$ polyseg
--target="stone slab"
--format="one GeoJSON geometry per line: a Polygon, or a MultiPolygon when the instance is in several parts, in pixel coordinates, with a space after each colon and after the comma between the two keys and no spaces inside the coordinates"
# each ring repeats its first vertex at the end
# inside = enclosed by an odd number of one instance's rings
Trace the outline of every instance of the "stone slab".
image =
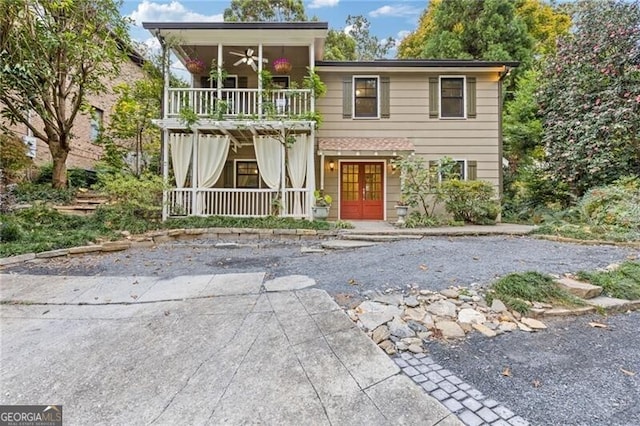
{"type": "Polygon", "coordinates": [[[86,246],[82,246],[69,248],[69,254],[81,254],[93,252],[97,252],[102,250],[102,246],[100,245],[88,245],[86,246]]]}
{"type": "Polygon", "coordinates": [[[352,425],[356,424],[369,425],[386,424],[385,417],[381,411],[361,389],[345,367],[335,355],[324,339],[318,338],[294,346],[294,350],[307,376],[317,392],[332,425],[352,425]]]}
{"type": "Polygon", "coordinates": [[[629,301],[627,300],[603,296],[599,296],[584,301],[591,305],[608,310],[622,310],[626,309],[629,305],[629,301]]]}
{"type": "Polygon", "coordinates": [[[341,310],[337,303],[333,300],[325,290],[311,288],[297,291],[294,293],[304,305],[307,313],[312,314],[337,310],[341,310]]]}
{"type": "Polygon", "coordinates": [[[327,240],[329,241],[324,241],[320,244],[323,248],[336,250],[361,248],[374,246],[378,244],[377,242],[364,241],[356,240],[327,240]]]}
{"type": "Polygon", "coordinates": [[[251,294],[259,293],[265,274],[263,271],[258,273],[247,273],[225,274],[215,275],[202,290],[199,295],[203,297],[210,296],[232,295],[251,294]]]}
{"type": "Polygon", "coordinates": [[[378,408],[384,413],[390,424],[421,425],[435,425],[446,419],[446,425],[457,425],[461,426],[464,424],[456,419],[443,405],[433,398],[427,395],[405,375],[395,375],[364,390],[378,408]]]}
{"type": "Polygon", "coordinates": [[[560,287],[572,294],[580,298],[585,299],[591,299],[598,296],[602,293],[602,287],[578,281],[567,277],[564,277],[556,281],[556,282],[560,287]]]}
{"type": "Polygon", "coordinates": [[[37,254],[33,253],[27,253],[25,254],[19,255],[1,258],[0,259],[0,266],[4,266],[11,265],[24,262],[35,259],[37,254]]]}
{"type": "Polygon", "coordinates": [[[2,294],[2,300],[9,300],[27,303],[70,303],[76,298],[83,294],[97,283],[96,277],[73,277],[59,276],[11,274],[13,275],[3,276],[1,288],[2,294]]]}
{"type": "Polygon", "coordinates": [[[160,279],[137,300],[143,302],[169,300],[178,300],[198,297],[214,276],[212,275],[197,275],[193,276],[184,276],[160,279]]]}
{"type": "Polygon", "coordinates": [[[366,388],[387,378],[399,372],[399,367],[369,338],[360,330],[356,328],[346,330],[324,336],[333,351],[357,382],[361,388],[366,388]]]}
{"type": "Polygon", "coordinates": [[[55,250],[51,250],[37,253],[36,258],[42,259],[66,256],[70,253],[68,249],[59,249],[55,250]]]}
{"type": "Polygon", "coordinates": [[[265,289],[269,292],[288,291],[294,290],[298,290],[313,286],[316,284],[315,280],[305,275],[290,275],[276,278],[265,282],[264,285],[265,289]]]}
{"type": "Polygon", "coordinates": [[[137,303],[139,298],[155,284],[159,277],[147,277],[117,276],[108,276],[104,277],[90,277],[95,284],[78,296],[68,301],[71,303],[94,304],[117,303],[137,303]]]}

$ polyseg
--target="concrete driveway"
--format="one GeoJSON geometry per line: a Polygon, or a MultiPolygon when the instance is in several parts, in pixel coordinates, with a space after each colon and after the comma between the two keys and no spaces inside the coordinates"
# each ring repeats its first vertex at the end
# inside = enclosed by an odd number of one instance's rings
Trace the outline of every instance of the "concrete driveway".
{"type": "Polygon", "coordinates": [[[9,274],[0,275],[0,361],[0,404],[63,404],[65,424],[334,424],[388,424],[457,425],[461,422],[399,371],[398,367],[358,329],[325,291],[311,288],[288,291],[310,283],[302,277],[291,277],[283,283],[264,283],[265,273],[184,276],[168,278],[133,276],[45,276],[9,274]],[[266,288],[284,290],[270,292],[266,288]]]}

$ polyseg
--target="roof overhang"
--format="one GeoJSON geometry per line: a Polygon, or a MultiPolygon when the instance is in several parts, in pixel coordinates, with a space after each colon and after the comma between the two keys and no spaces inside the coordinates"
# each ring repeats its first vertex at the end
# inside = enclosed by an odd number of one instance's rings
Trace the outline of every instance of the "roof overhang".
{"type": "Polygon", "coordinates": [[[218,44],[237,45],[251,45],[260,42],[264,45],[287,45],[292,46],[296,45],[305,46],[315,43],[317,47],[322,47],[328,31],[328,23],[324,22],[144,22],[143,27],[160,39],[177,40],[179,44],[188,45],[205,45],[209,46],[218,44]]]}
{"type": "Polygon", "coordinates": [[[428,72],[434,72],[441,73],[466,71],[471,70],[475,72],[496,72],[501,73],[511,68],[519,66],[519,62],[505,61],[506,62],[488,61],[464,60],[405,60],[392,59],[388,60],[362,61],[320,61],[316,62],[316,70],[323,72],[349,72],[353,73],[372,72],[409,72],[414,73],[421,70],[428,72]]]}
{"type": "Polygon", "coordinates": [[[347,156],[358,156],[362,155],[371,156],[397,156],[414,152],[415,148],[412,142],[407,138],[379,138],[355,137],[353,138],[318,138],[318,155],[347,156]]]}

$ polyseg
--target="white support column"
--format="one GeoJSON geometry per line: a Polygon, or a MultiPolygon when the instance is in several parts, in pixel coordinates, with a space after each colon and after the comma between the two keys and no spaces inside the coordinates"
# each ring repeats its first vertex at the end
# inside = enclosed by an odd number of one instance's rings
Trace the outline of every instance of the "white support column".
{"type": "Polygon", "coordinates": [[[168,180],[169,172],[169,133],[168,129],[163,129],[163,152],[162,163],[163,181],[164,187],[162,201],[162,220],[165,221],[168,217],[169,210],[168,201],[168,196],[169,184],[168,180]]]}
{"type": "Polygon", "coordinates": [[[324,168],[325,160],[325,156],[323,152],[322,152],[320,156],[321,159],[320,164],[320,190],[324,190],[325,172],[324,168]]]}
{"type": "Polygon", "coordinates": [[[217,66],[216,64],[217,72],[217,99],[222,99],[222,88],[223,84],[222,77],[222,73],[223,51],[223,46],[220,42],[218,45],[217,60],[217,66]]]}
{"type": "Polygon", "coordinates": [[[285,165],[286,165],[285,159],[286,153],[286,144],[284,123],[282,123],[282,135],[284,143],[281,144],[281,199],[282,207],[280,211],[280,215],[282,216],[283,212],[287,212],[288,208],[288,203],[285,197],[286,195],[286,169],[285,165]]]}
{"type": "Polygon", "coordinates": [[[263,113],[262,109],[263,100],[262,91],[263,83],[262,79],[263,61],[263,47],[262,43],[259,43],[258,48],[258,118],[262,118],[263,113]]]}
{"type": "Polygon", "coordinates": [[[199,131],[196,126],[193,130],[193,136],[192,161],[192,174],[191,178],[192,182],[192,215],[198,214],[197,207],[197,192],[198,184],[197,180],[198,172],[198,137],[199,131]]]}
{"type": "Polygon", "coordinates": [[[307,143],[309,144],[308,148],[307,181],[307,204],[306,202],[307,209],[306,214],[309,221],[313,219],[311,207],[312,207],[314,199],[313,193],[315,189],[315,152],[315,129],[312,127],[307,143]]]}
{"type": "MultiPolygon", "coordinates": [[[[170,75],[170,51],[166,45],[165,41],[162,39],[162,50],[163,72],[163,105],[162,116],[165,120],[168,116],[169,110],[169,97],[170,75]]],[[[165,144],[168,144],[168,140],[165,140],[165,144]]]]}
{"type": "MultiPolygon", "coordinates": [[[[311,71],[315,71],[315,45],[312,41],[309,46],[309,67],[311,71]]],[[[315,95],[312,90],[310,104],[310,110],[312,113],[315,112],[315,95]]]]}

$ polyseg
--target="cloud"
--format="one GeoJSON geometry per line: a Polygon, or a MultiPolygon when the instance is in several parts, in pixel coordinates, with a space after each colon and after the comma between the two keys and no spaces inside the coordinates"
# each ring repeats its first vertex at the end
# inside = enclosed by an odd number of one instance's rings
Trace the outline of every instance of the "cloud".
{"type": "Polygon", "coordinates": [[[402,30],[397,33],[396,39],[399,41],[403,40],[405,38],[410,34],[412,33],[412,31],[406,30],[402,30]]]}
{"type": "Polygon", "coordinates": [[[332,7],[336,6],[339,2],[341,0],[312,0],[310,4],[308,6],[309,9],[315,9],[325,7],[332,7]]]}
{"type": "Polygon", "coordinates": [[[184,6],[178,1],[172,1],[169,3],[158,3],[153,1],[145,0],[138,5],[136,10],[131,13],[130,18],[134,21],[136,25],[141,25],[142,22],[219,22],[223,21],[223,14],[205,15],[191,11],[184,6]]]}
{"type": "Polygon", "coordinates": [[[421,9],[408,5],[399,4],[397,5],[385,5],[379,8],[369,12],[369,16],[374,18],[383,17],[412,17],[421,14],[421,9]]]}

